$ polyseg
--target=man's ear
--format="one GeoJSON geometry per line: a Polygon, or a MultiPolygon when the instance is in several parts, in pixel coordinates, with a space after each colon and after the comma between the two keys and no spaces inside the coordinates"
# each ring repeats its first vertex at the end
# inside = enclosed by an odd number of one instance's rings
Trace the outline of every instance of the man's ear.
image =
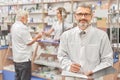
{"type": "Polygon", "coordinates": [[[21,17],[20,21],[23,22],[24,22],[24,17],[21,17]]]}
{"type": "Polygon", "coordinates": [[[24,18],[26,17],[23,16],[23,17],[20,18],[24,20],[24,18]]]}
{"type": "Polygon", "coordinates": [[[74,18],[76,19],[76,14],[74,14],[74,18]]]}
{"type": "Polygon", "coordinates": [[[75,13],[74,16],[75,20],[79,20],[79,19],[75,13]]]}

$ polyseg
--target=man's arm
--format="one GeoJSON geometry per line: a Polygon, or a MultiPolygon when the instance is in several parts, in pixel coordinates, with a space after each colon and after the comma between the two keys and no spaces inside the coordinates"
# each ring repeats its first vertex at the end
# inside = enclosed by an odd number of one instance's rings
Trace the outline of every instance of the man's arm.
{"type": "Polygon", "coordinates": [[[33,43],[37,41],[37,39],[41,38],[42,37],[42,33],[38,33],[33,39],[29,31],[27,30],[25,30],[21,29],[23,30],[18,32],[19,34],[18,35],[22,40],[23,43],[28,46],[32,45],[33,43]]]}
{"type": "Polygon", "coordinates": [[[43,31],[42,34],[46,36],[50,36],[51,34],[54,30],[52,27],[51,29],[50,29],[47,31],[43,31]]]}
{"type": "Polygon", "coordinates": [[[60,62],[61,67],[63,70],[72,71],[70,72],[75,72],[75,73],[80,71],[80,64],[79,64],[72,62],[69,56],[68,43],[67,45],[68,41],[67,43],[67,38],[68,34],[64,33],[66,34],[62,33],[64,34],[61,36],[59,48],[58,52],[58,56],[57,56],[60,62]]]}
{"type": "Polygon", "coordinates": [[[32,45],[32,44],[38,40],[38,39],[42,37],[42,33],[38,33],[31,41],[27,43],[28,46],[32,45]]]}
{"type": "Polygon", "coordinates": [[[90,74],[95,72],[100,69],[100,70],[106,67],[113,66],[113,53],[109,39],[106,33],[103,37],[102,42],[101,40],[100,53],[100,60],[101,58],[100,62],[101,60],[100,64],[95,67],[96,68],[86,74],[89,75],[90,72],[90,74]]]}
{"type": "Polygon", "coordinates": [[[57,56],[60,63],[61,68],[64,70],[65,70],[69,71],[70,67],[70,66],[72,63],[72,61],[70,60],[68,52],[70,52],[68,50],[67,39],[67,35],[64,33],[63,33],[60,39],[60,43],[58,51],[58,55],[57,56]]]}

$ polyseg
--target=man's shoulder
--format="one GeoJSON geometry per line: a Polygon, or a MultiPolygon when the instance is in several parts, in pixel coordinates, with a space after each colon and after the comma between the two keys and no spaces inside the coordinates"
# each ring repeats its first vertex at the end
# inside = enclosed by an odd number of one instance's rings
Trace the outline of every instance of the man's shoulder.
{"type": "Polygon", "coordinates": [[[95,29],[95,33],[99,35],[106,35],[107,33],[107,32],[103,30],[98,28],[93,28],[95,29]]]}
{"type": "Polygon", "coordinates": [[[94,29],[98,32],[105,33],[106,31],[100,28],[94,27],[94,29]]]}
{"type": "Polygon", "coordinates": [[[16,21],[12,26],[14,28],[24,30],[27,28],[29,28],[21,22],[20,21],[16,21]]]}
{"type": "Polygon", "coordinates": [[[14,21],[14,25],[13,23],[12,27],[17,27],[21,25],[17,20],[15,23],[14,21]]]}
{"type": "Polygon", "coordinates": [[[75,32],[76,27],[72,27],[74,28],[69,29],[64,32],[66,34],[71,34],[75,32]]]}
{"type": "Polygon", "coordinates": [[[73,29],[70,29],[66,31],[62,34],[62,36],[67,37],[74,35],[74,34],[76,30],[76,28],[71,28],[73,29]]]}

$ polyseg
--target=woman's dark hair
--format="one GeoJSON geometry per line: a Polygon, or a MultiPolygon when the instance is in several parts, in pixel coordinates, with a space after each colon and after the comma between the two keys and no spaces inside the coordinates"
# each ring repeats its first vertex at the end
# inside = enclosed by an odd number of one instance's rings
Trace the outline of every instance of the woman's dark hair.
{"type": "Polygon", "coordinates": [[[65,19],[67,16],[67,11],[64,9],[66,8],[60,7],[56,9],[60,12],[60,14],[64,16],[65,19]]]}

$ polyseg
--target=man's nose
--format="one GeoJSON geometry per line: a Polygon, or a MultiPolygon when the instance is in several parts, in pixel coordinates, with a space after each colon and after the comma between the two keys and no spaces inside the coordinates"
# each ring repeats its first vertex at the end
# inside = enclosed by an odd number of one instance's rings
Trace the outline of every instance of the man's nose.
{"type": "Polygon", "coordinates": [[[85,14],[84,16],[83,14],[81,18],[85,18],[85,14]]]}

